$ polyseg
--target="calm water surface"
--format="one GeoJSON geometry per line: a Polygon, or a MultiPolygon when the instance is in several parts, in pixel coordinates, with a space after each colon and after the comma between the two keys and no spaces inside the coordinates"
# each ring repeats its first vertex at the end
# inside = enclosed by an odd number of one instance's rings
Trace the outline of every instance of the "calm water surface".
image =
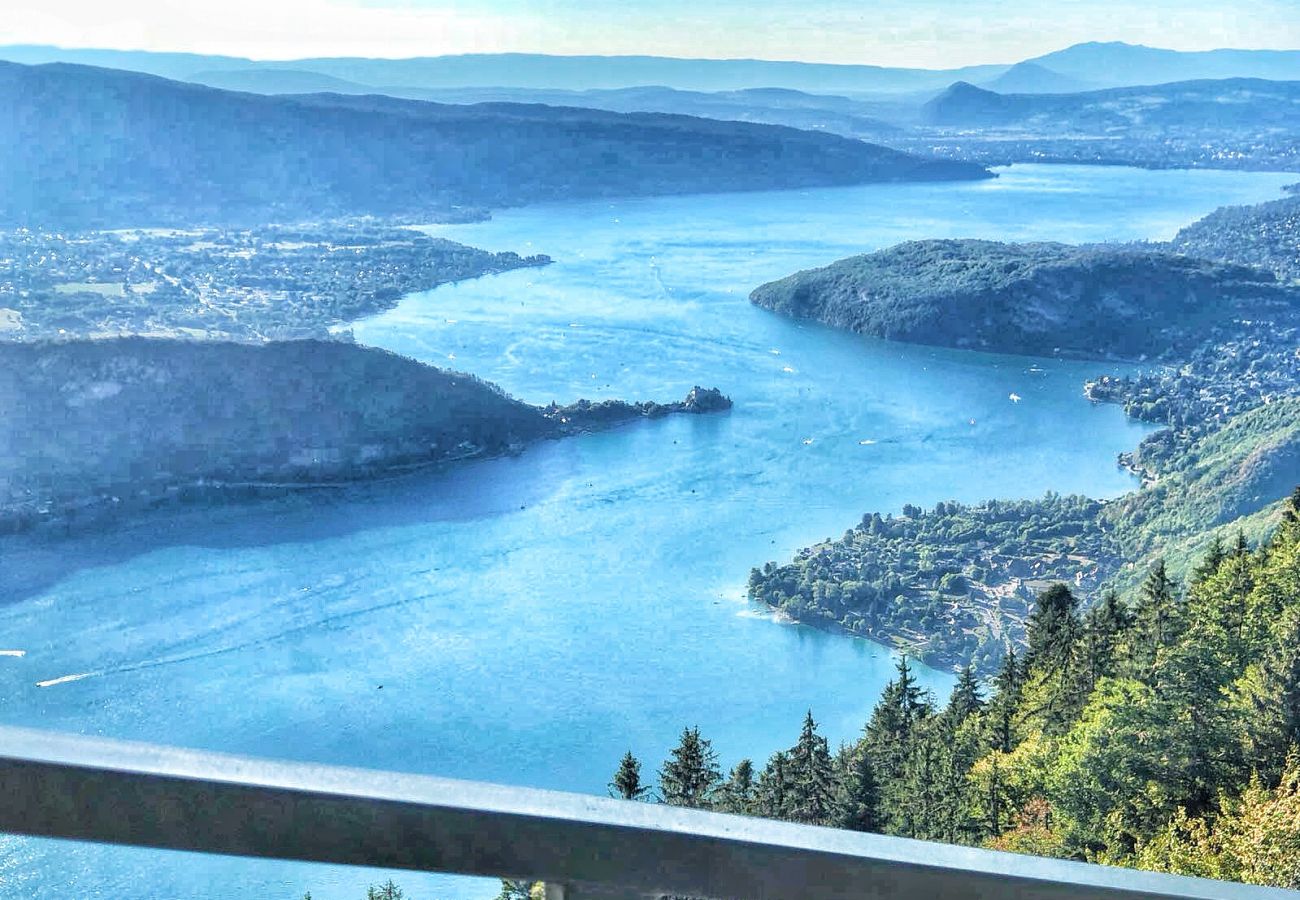
{"type": "MultiPolygon", "coordinates": [[[[905,239],[938,236],[1081,241],[1164,237],[1220,204],[1269,200],[1295,175],[1016,166],[995,181],[968,185],[912,185],[579,204],[504,212],[488,223],[432,228],[433,233],[480,247],[552,254],[556,264],[423,292],[355,328],[357,340],[481,375],[529,402],[594,398],[679,399],[694,383],[721,387],[737,404],[729,415],[675,418],[536,446],[518,455],[333,496],[170,516],[40,553],[11,551],[0,563],[0,643],[27,655],[0,658],[0,720],[9,723],[265,755],[601,793],[625,749],[655,768],[683,726],[700,723],[727,765],[790,745],[809,706],[834,743],[855,736],[894,665],[879,646],[771,621],[742,597],[748,569],[851,526],[864,512],[951,498],[1034,497],[1050,490],[1112,497],[1133,487],[1113,459],[1143,434],[1115,408],[1088,405],[1080,383],[1100,366],[895,346],[780,318],[749,306],[747,292],[762,281],[905,239]]],[[[0,844],[0,886],[11,897],[248,897],[358,900],[382,873],[5,839],[0,844]]],[[[395,875],[415,900],[493,894],[491,882],[395,875]]],[[[950,676],[923,670],[923,681],[944,696],[950,676]]]]}

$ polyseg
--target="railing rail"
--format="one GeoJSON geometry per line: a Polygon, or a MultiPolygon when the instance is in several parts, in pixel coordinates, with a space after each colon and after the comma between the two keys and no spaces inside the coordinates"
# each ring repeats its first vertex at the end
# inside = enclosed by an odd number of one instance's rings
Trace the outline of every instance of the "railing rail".
{"type": "Polygon", "coordinates": [[[1263,888],[587,796],[405,774],[266,760],[14,728],[0,728],[0,832],[243,856],[546,881],[549,894],[624,897],[672,894],[700,897],[796,900],[998,898],[1021,900],[1131,900],[1159,898],[1238,900],[1298,900],[1300,892],[1263,888]]]}

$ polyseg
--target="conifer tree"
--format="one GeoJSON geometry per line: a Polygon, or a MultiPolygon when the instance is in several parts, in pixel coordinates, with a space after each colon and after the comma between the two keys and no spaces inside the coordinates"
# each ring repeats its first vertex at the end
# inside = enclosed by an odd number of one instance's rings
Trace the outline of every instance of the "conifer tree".
{"type": "Polygon", "coordinates": [[[991,748],[1008,754],[1014,746],[1014,729],[1023,683],[1023,671],[1014,648],[1008,648],[994,683],[995,689],[988,705],[989,730],[991,748]]]}
{"type": "Polygon", "coordinates": [[[543,882],[532,882],[524,880],[502,879],[500,892],[494,900],[535,900],[543,886],[543,882]]]}
{"type": "Polygon", "coordinates": [[[995,752],[989,759],[990,767],[987,794],[984,804],[987,814],[987,820],[984,824],[986,836],[993,837],[1000,835],[1007,820],[1007,816],[1004,810],[1003,785],[1003,779],[999,763],[999,754],[995,752]]]}
{"type": "Polygon", "coordinates": [[[948,712],[934,719],[927,726],[935,748],[932,775],[934,786],[934,802],[929,812],[930,818],[926,831],[929,838],[952,843],[967,841],[977,836],[978,827],[971,819],[970,773],[983,748],[976,719],[960,721],[948,712]]]}
{"type": "Polygon", "coordinates": [[[904,794],[905,768],[912,752],[918,731],[933,711],[929,698],[918,685],[907,658],[903,656],[896,665],[897,677],[886,685],[865,729],[863,748],[871,757],[881,789],[881,808],[886,830],[897,833],[908,826],[896,819],[909,813],[904,794]]]}
{"type": "Polygon", "coordinates": [[[1024,659],[1025,669],[1033,669],[1044,675],[1056,674],[1067,667],[1072,657],[1074,643],[1078,635],[1077,600],[1066,584],[1055,583],[1039,594],[1026,624],[1027,648],[1024,659]]]}
{"type": "Polygon", "coordinates": [[[1215,574],[1228,555],[1221,536],[1216,533],[1213,537],[1209,546],[1203,558],[1193,571],[1191,585],[1199,584],[1215,574]]]}
{"type": "Polygon", "coordinates": [[[929,714],[930,708],[923,692],[916,682],[907,659],[905,655],[896,663],[897,678],[886,684],[866,728],[866,739],[883,766],[890,771],[896,771],[901,764],[904,747],[917,724],[929,714]]]}
{"type": "Polygon", "coordinates": [[[1132,623],[1131,614],[1114,590],[1107,590],[1099,601],[1092,606],[1085,615],[1079,647],[1078,692],[1084,700],[1093,691],[1101,678],[1116,675],[1120,664],[1120,642],[1132,623]]]}
{"type": "Polygon", "coordinates": [[[970,665],[962,666],[945,711],[955,726],[964,722],[971,716],[981,711],[985,705],[980,692],[979,684],[970,665]]]}
{"type": "Polygon", "coordinates": [[[1257,662],[1249,666],[1233,688],[1240,719],[1246,764],[1270,785],[1280,775],[1283,763],[1292,748],[1300,747],[1300,608],[1293,608],[1283,615],[1278,623],[1272,645],[1257,662]]]}
{"type": "Polygon", "coordinates": [[[671,752],[670,757],[662,766],[659,774],[661,802],[671,805],[706,809],[711,807],[716,792],[722,780],[722,775],[717,763],[717,757],[710,741],[701,737],[698,726],[683,730],[679,743],[671,752]]]}
{"type": "Polygon", "coordinates": [[[855,748],[846,745],[841,747],[836,757],[837,787],[835,821],[836,827],[865,832],[880,832],[883,827],[881,808],[880,785],[869,755],[861,745],[855,748]]]}
{"type": "Polygon", "coordinates": [[[935,839],[936,811],[939,799],[938,773],[941,767],[941,751],[937,737],[937,723],[927,723],[915,731],[907,745],[903,767],[896,781],[888,786],[884,794],[886,817],[890,827],[890,833],[924,839],[935,839]]]}
{"type": "Polygon", "coordinates": [[[1168,574],[1164,559],[1159,559],[1142,585],[1134,614],[1133,649],[1131,656],[1135,676],[1145,683],[1156,686],[1165,649],[1171,645],[1177,635],[1180,623],[1175,584],[1168,574]]]}
{"type": "Polygon", "coordinates": [[[777,751],[770,759],[760,775],[756,788],[755,807],[759,815],[775,819],[785,819],[789,817],[790,800],[789,757],[784,751],[777,751]]]}
{"type": "Polygon", "coordinates": [[[1300,485],[1297,485],[1284,505],[1283,516],[1284,522],[1291,523],[1295,523],[1300,520],[1300,485]]]}
{"type": "Polygon", "coordinates": [[[404,894],[402,890],[390,879],[383,884],[378,886],[373,885],[368,888],[367,895],[367,900],[403,900],[404,894]]]}
{"type": "Polygon", "coordinates": [[[1078,612],[1078,600],[1064,583],[1056,583],[1039,595],[1029,624],[1032,632],[1025,660],[1028,680],[1032,680],[1035,686],[1036,706],[1026,711],[1047,734],[1058,735],[1064,733],[1082,708],[1085,700],[1076,668],[1079,662],[1079,643],[1083,634],[1078,612]]]}
{"type": "Polygon", "coordinates": [[[789,819],[808,824],[827,824],[831,821],[835,795],[834,771],[827,740],[816,732],[816,724],[809,709],[806,715],[798,741],[788,753],[788,775],[789,819]]]}
{"type": "Polygon", "coordinates": [[[1234,546],[1234,555],[1238,557],[1243,557],[1247,555],[1249,551],[1249,545],[1243,531],[1239,529],[1234,546]]]}
{"type": "Polygon", "coordinates": [[[644,797],[650,790],[649,786],[642,783],[641,776],[641,764],[629,750],[622,759],[613,780],[608,787],[611,795],[627,800],[638,800],[644,797]]]}
{"type": "Polygon", "coordinates": [[[747,758],[741,760],[732,770],[723,788],[720,804],[723,811],[738,814],[750,814],[754,812],[756,788],[752,761],[747,758]]]}

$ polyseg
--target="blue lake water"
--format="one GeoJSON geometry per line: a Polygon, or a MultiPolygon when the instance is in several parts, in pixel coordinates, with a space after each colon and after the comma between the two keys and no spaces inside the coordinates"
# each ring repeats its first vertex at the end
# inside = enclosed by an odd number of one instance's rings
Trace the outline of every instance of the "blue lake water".
{"type": "MultiPolygon", "coordinates": [[[[1219,205],[1272,199],[1294,175],[1017,165],[995,181],[587,203],[500,212],[492,222],[430,229],[473,246],[552,254],[556,264],[422,292],[354,329],[359,341],[479,374],[529,402],[585,398],[678,399],[694,384],[717,385],[736,400],[731,414],[662,420],[536,446],[521,454],[330,496],[176,514],[0,560],[0,644],[27,654],[0,658],[0,722],[230,751],[601,793],[626,749],[655,769],[683,726],[699,723],[727,765],[790,745],[808,707],[835,744],[858,733],[894,663],[878,645],[771,621],[742,597],[748,569],[851,526],[865,512],[949,499],[1037,496],[1048,490],[1112,497],[1134,486],[1113,460],[1144,433],[1115,409],[1085,402],[1080,383],[1102,366],[895,346],[784,319],[749,306],[747,292],[767,279],[909,238],[940,236],[1081,241],[1164,237],[1219,205]]],[[[334,867],[231,860],[6,838],[0,841],[0,893],[8,897],[247,897],[361,900],[365,885],[387,875],[334,867]]],[[[495,884],[467,879],[396,874],[413,899],[491,896],[495,884]]],[[[923,681],[944,696],[951,677],[923,669],[923,681]]]]}

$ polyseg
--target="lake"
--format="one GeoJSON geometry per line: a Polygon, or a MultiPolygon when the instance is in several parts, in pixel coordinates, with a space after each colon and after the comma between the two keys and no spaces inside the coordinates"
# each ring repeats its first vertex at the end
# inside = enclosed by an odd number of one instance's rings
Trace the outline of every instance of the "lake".
{"type": "MultiPolygon", "coordinates": [[[[792,744],[809,707],[834,745],[859,733],[895,661],[878,645],[774,621],[743,598],[748,569],[854,525],[866,511],[897,511],[903,504],[1076,492],[1111,498],[1135,486],[1114,460],[1146,431],[1115,408],[1087,403],[1081,381],[1110,367],[904,346],[842,334],[752,308],[746,294],[762,281],[914,237],[1080,240],[1162,238],[1221,204],[1269,200],[1296,175],[1015,165],[995,181],[582,203],[500,212],[491,222],[430,228],[432,233],[488,249],[551,254],[556,263],[409,295],[395,310],[355,325],[356,340],[478,375],[533,403],[591,398],[679,400],[693,384],[719,387],[736,401],[729,415],[682,416],[534,446],[521,454],[336,494],[142,519],[107,535],[6,554],[0,643],[27,655],[0,658],[3,722],[246,753],[601,793],[628,748],[654,772],[683,727],[699,723],[727,766],[792,744]]],[[[5,897],[261,897],[354,900],[387,875],[325,866],[245,861],[0,838],[0,884],[5,897]]],[[[414,900],[492,896],[491,881],[395,874],[414,900]]],[[[922,669],[922,681],[943,699],[951,675],[922,669]]]]}

